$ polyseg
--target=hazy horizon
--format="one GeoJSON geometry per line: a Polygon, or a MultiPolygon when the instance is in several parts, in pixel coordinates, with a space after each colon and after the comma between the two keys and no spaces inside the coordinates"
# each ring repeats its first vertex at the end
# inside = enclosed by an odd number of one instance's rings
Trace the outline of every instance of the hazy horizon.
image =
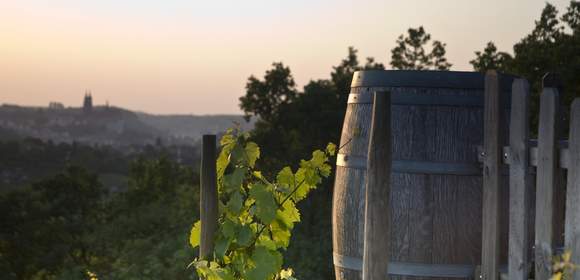
{"type": "MultiPolygon", "coordinates": [[[[546,2],[537,0],[491,1],[465,1],[453,0],[431,1],[320,0],[268,1],[264,0],[199,2],[193,1],[117,1],[109,0],[92,2],[67,0],[45,1],[22,1],[0,2],[0,103],[34,106],[47,106],[52,100],[74,108],[80,106],[86,89],[92,90],[94,104],[101,105],[108,101],[111,105],[154,114],[241,114],[237,99],[243,95],[246,80],[251,74],[261,78],[273,61],[281,61],[291,69],[299,89],[311,79],[327,79],[334,66],[347,55],[347,47],[352,46],[359,50],[359,59],[362,63],[369,55],[389,68],[390,49],[394,47],[397,37],[411,27],[423,26],[436,39],[447,44],[447,58],[453,65],[451,70],[468,71],[472,69],[468,62],[474,58],[474,51],[482,50],[488,41],[494,41],[500,50],[512,53],[512,46],[531,31],[546,2]]],[[[570,1],[550,1],[562,14],[570,1]]]]}

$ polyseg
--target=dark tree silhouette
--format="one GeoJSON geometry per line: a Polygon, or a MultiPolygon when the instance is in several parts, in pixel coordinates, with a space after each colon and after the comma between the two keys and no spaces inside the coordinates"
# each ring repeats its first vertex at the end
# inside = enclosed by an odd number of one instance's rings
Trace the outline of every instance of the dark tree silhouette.
{"type": "Polygon", "coordinates": [[[391,65],[393,69],[408,70],[426,70],[430,69],[443,70],[449,70],[452,65],[447,60],[445,57],[446,52],[445,47],[447,45],[437,40],[433,41],[431,50],[428,54],[425,47],[431,39],[431,35],[427,33],[422,26],[415,28],[409,28],[407,36],[400,35],[397,40],[397,46],[391,50],[391,65]]]}
{"type": "MultiPolygon", "coordinates": [[[[476,52],[476,58],[471,62],[475,70],[481,70],[485,67],[491,68],[491,57],[496,58],[493,62],[498,69],[510,73],[526,78],[530,82],[532,95],[532,110],[537,111],[538,98],[542,87],[542,77],[549,72],[555,74],[560,82],[564,104],[569,105],[574,97],[580,96],[580,50],[580,2],[571,1],[565,14],[559,18],[557,9],[552,5],[547,3],[541,13],[539,20],[535,21],[534,29],[513,47],[513,59],[506,54],[501,55],[496,50],[488,47],[481,53],[476,52]]],[[[532,114],[532,124],[537,125],[537,112],[532,114]]]]}
{"type": "Polygon", "coordinates": [[[240,106],[245,113],[248,120],[251,115],[257,116],[261,119],[269,121],[275,118],[278,112],[279,107],[285,104],[291,103],[296,97],[297,93],[295,86],[295,82],[292,76],[289,68],[284,66],[282,62],[272,63],[273,68],[265,73],[263,82],[252,75],[246,85],[246,95],[240,98],[240,106]]]}
{"type": "Polygon", "coordinates": [[[484,72],[487,70],[493,69],[501,71],[505,71],[507,66],[513,58],[508,53],[502,52],[498,52],[496,47],[494,43],[490,41],[487,44],[483,52],[479,51],[475,51],[476,58],[470,61],[470,63],[473,67],[475,71],[484,72]]]}

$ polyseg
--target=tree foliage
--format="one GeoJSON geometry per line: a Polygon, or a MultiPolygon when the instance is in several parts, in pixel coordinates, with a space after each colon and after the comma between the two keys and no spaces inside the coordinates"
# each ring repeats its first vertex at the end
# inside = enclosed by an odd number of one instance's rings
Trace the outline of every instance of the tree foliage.
{"type": "Polygon", "coordinates": [[[506,71],[508,64],[511,62],[512,58],[508,53],[502,52],[498,52],[497,48],[494,43],[489,41],[483,51],[475,51],[476,58],[470,61],[470,63],[473,67],[475,71],[484,72],[491,69],[503,71],[506,71]]]}
{"type": "Polygon", "coordinates": [[[128,190],[119,192],[109,192],[100,182],[95,174],[82,168],[72,166],[53,176],[36,182],[29,187],[8,192],[0,193],[0,211],[5,214],[0,223],[0,269],[3,279],[92,279],[91,275],[104,279],[190,279],[191,274],[185,269],[189,260],[193,257],[193,251],[187,245],[188,236],[186,232],[195,218],[198,193],[191,183],[193,179],[192,171],[162,157],[155,160],[138,160],[133,164],[129,175],[128,190]]]}
{"type": "MultiPolygon", "coordinates": [[[[578,24],[580,20],[580,4],[576,1],[571,1],[565,13],[559,18],[558,11],[554,5],[547,3],[541,13],[539,20],[535,21],[534,29],[517,43],[513,47],[513,58],[502,52],[496,52],[495,48],[486,48],[483,53],[476,52],[476,57],[472,62],[474,69],[479,71],[494,68],[526,78],[531,83],[533,111],[537,112],[538,98],[542,88],[542,79],[546,73],[552,73],[561,83],[557,86],[564,90],[560,93],[564,100],[564,104],[570,104],[574,97],[580,96],[580,49],[580,33],[578,24]]],[[[532,123],[537,125],[537,117],[532,123]]],[[[536,113],[532,114],[536,118],[536,113]]]]}
{"type": "Polygon", "coordinates": [[[44,181],[33,184],[29,190],[18,190],[0,195],[0,206],[4,216],[0,225],[0,267],[6,279],[30,279],[50,277],[58,275],[65,270],[73,270],[80,267],[90,268],[100,265],[99,260],[94,257],[102,256],[103,252],[100,248],[100,240],[91,235],[104,221],[102,213],[103,207],[103,199],[106,194],[106,190],[98,181],[96,176],[76,167],[70,167],[63,172],[44,181]]]}
{"type": "Polygon", "coordinates": [[[278,110],[280,106],[291,103],[296,98],[297,92],[295,88],[295,82],[292,76],[289,68],[284,66],[282,62],[272,63],[273,69],[266,71],[263,81],[251,75],[246,85],[246,95],[240,98],[240,106],[246,113],[246,119],[251,115],[255,115],[265,120],[270,120],[274,118],[279,114],[278,110]]]}
{"type": "Polygon", "coordinates": [[[452,65],[447,60],[445,57],[446,52],[445,48],[446,44],[434,39],[431,45],[431,51],[429,52],[424,48],[431,41],[431,35],[424,30],[423,26],[416,28],[409,28],[406,36],[402,34],[398,38],[396,42],[396,47],[391,50],[391,61],[390,63],[393,69],[408,70],[427,70],[431,69],[438,70],[449,70],[452,65]]]}

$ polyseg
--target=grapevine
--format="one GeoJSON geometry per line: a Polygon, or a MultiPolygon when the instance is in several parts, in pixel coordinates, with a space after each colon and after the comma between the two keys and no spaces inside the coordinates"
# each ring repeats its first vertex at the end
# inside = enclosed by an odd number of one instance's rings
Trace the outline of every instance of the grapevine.
{"type": "MultiPolygon", "coordinates": [[[[299,167],[295,172],[288,166],[279,171],[274,179],[269,179],[254,167],[260,156],[260,149],[256,143],[249,141],[249,134],[230,129],[220,140],[221,151],[216,162],[218,183],[219,211],[218,229],[215,236],[213,255],[206,259],[196,258],[191,264],[200,278],[210,280],[295,280],[292,269],[282,269],[283,261],[282,253],[289,245],[292,230],[295,224],[300,221],[300,213],[296,206],[298,202],[306,198],[309,192],[320,184],[322,180],[330,175],[331,169],[329,158],[335,155],[336,146],[330,142],[324,151],[319,150],[313,151],[311,160],[301,160],[299,167]]],[[[190,236],[190,245],[195,248],[199,246],[201,222],[197,221],[192,228],[190,236]]]]}

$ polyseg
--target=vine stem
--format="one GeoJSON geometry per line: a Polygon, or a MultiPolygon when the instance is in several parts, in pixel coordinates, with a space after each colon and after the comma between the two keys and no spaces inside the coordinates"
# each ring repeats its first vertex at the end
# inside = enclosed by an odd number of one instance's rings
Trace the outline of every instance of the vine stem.
{"type": "MultiPolygon", "coordinates": [[[[305,179],[303,179],[294,189],[294,190],[285,197],[279,205],[279,208],[283,207],[284,203],[294,194],[305,181],[305,179]]],[[[318,169],[317,170],[318,172],[318,169]]]]}
{"type": "Polygon", "coordinates": [[[353,138],[350,138],[349,140],[337,149],[337,153],[340,152],[341,149],[343,148],[352,141],[353,138]]]}

